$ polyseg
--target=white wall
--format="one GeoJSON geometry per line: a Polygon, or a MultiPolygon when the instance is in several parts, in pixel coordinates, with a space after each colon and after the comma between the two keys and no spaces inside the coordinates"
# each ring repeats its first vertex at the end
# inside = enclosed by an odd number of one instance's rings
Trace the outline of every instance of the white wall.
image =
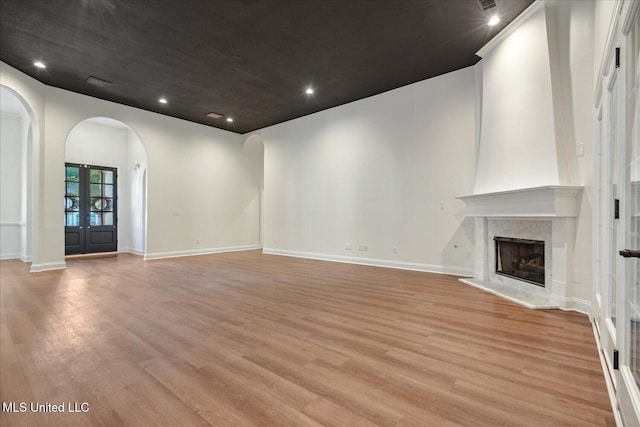
{"type": "Polygon", "coordinates": [[[64,267],[64,224],[61,204],[64,194],[65,141],[76,124],[93,117],[107,117],[120,121],[134,130],[146,147],[148,159],[147,169],[147,223],[146,252],[148,257],[172,256],[234,249],[258,247],[258,203],[255,203],[257,191],[243,157],[243,137],[236,134],[101,100],[42,85],[4,63],[0,63],[0,83],[21,95],[27,102],[35,119],[34,142],[36,202],[34,206],[34,260],[31,271],[64,267]]]}
{"type": "Polygon", "coordinates": [[[267,252],[466,274],[471,271],[471,224],[463,224],[462,210],[464,205],[454,197],[470,193],[473,185],[475,109],[474,68],[461,70],[372,97],[264,129],[258,132],[265,144],[265,224],[264,247],[267,252]],[[359,243],[368,244],[368,251],[358,251],[359,243]],[[353,250],[345,250],[345,243],[353,243],[353,250]]]}
{"type": "MultiPolygon", "coordinates": [[[[43,175],[41,169],[43,165],[42,155],[44,138],[42,129],[45,115],[45,96],[46,86],[35,80],[0,62],[0,91],[8,90],[19,99],[26,111],[25,120],[29,121],[26,150],[28,157],[26,162],[27,168],[24,172],[27,178],[26,184],[27,228],[22,237],[28,241],[22,246],[26,253],[24,259],[33,261],[32,265],[48,266],[41,254],[47,252],[39,250],[43,239],[45,226],[40,213],[40,207],[44,197],[42,191],[43,175]]],[[[52,266],[58,265],[53,262],[52,266]]]]}
{"type": "Polygon", "coordinates": [[[3,112],[0,115],[0,258],[20,258],[22,254],[22,229],[24,224],[22,212],[22,173],[23,153],[22,121],[20,115],[3,112]]]}
{"type": "Polygon", "coordinates": [[[20,100],[15,94],[5,87],[0,87],[0,170],[1,174],[0,183],[0,259],[19,258],[26,261],[30,260],[31,254],[31,240],[30,191],[29,173],[31,169],[30,158],[32,151],[31,137],[32,133],[29,114],[20,100]]]}
{"type": "Polygon", "coordinates": [[[130,230],[128,251],[138,254],[146,254],[146,182],[147,160],[146,151],[144,146],[134,131],[128,131],[128,150],[127,154],[128,162],[130,198],[129,201],[129,211],[128,215],[130,222],[130,230]]]}
{"type": "Polygon", "coordinates": [[[229,248],[258,247],[258,206],[255,201],[258,190],[253,184],[250,173],[243,159],[243,141],[241,136],[185,122],[176,122],[172,127],[160,126],[167,118],[161,118],[151,134],[142,128],[139,133],[149,152],[148,179],[148,234],[147,238],[148,256],[169,256],[176,253],[194,253],[229,248]]]}
{"type": "Polygon", "coordinates": [[[594,150],[595,144],[594,135],[595,111],[592,104],[594,81],[593,76],[594,58],[594,18],[595,4],[591,1],[557,2],[557,42],[559,53],[560,76],[556,76],[561,90],[562,103],[561,107],[564,140],[557,143],[563,143],[568,154],[567,167],[576,169],[576,177],[578,184],[583,186],[580,210],[576,222],[576,233],[574,267],[574,283],[570,291],[574,297],[587,301],[591,300],[593,285],[593,207],[597,200],[594,190],[594,150]]]}
{"type": "Polygon", "coordinates": [[[264,225],[262,222],[263,216],[263,200],[264,178],[264,143],[262,139],[259,135],[251,135],[244,141],[243,151],[246,167],[250,170],[252,182],[256,191],[255,197],[251,204],[257,204],[259,212],[258,224],[259,232],[259,241],[260,247],[263,247],[264,235],[263,237],[264,225]]]}
{"type": "Polygon", "coordinates": [[[21,169],[21,184],[22,189],[21,200],[21,208],[23,225],[21,228],[21,259],[25,261],[31,261],[32,255],[31,249],[33,232],[33,210],[32,173],[33,151],[33,128],[28,114],[25,110],[21,117],[22,156],[21,169]]]}
{"type": "Polygon", "coordinates": [[[482,52],[483,83],[482,96],[482,125],[476,177],[474,188],[475,194],[561,184],[558,166],[551,85],[551,76],[544,7],[540,7],[511,34],[487,52],[482,52]]]}

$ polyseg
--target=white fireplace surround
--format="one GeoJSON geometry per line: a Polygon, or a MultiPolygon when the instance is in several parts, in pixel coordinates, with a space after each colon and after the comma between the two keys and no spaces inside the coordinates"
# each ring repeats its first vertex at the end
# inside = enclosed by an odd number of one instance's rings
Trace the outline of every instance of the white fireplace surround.
{"type": "Polygon", "coordinates": [[[531,188],[462,196],[457,198],[466,203],[465,216],[475,217],[475,253],[474,278],[460,280],[464,283],[473,286],[533,309],[558,308],[568,310],[588,311],[588,306],[583,307],[584,302],[573,297],[573,265],[575,234],[575,219],[578,213],[581,200],[582,186],[543,186],[531,188]],[[495,249],[493,240],[495,236],[540,240],[545,241],[545,288],[519,280],[495,274],[495,249]]]}

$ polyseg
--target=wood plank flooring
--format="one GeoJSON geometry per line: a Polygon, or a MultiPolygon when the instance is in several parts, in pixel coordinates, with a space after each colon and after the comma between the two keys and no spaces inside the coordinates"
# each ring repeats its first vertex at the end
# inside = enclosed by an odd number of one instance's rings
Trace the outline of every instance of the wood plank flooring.
{"type": "Polygon", "coordinates": [[[65,412],[0,413],[1,426],[156,426],[321,426],[606,426],[615,425],[588,317],[565,311],[531,311],[463,284],[452,276],[281,257],[251,251],[149,261],[133,255],[67,259],[67,270],[28,274],[29,264],[11,260],[0,262],[0,401],[22,403],[64,404],[65,412]],[[68,412],[68,404],[88,403],[88,412],[68,412]]]}

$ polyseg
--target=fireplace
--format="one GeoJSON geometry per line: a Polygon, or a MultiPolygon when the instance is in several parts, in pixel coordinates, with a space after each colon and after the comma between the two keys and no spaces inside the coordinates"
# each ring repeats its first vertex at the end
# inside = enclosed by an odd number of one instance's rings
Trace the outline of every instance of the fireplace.
{"type": "Polygon", "coordinates": [[[462,282],[531,308],[544,309],[554,308],[573,309],[586,313],[590,310],[589,301],[576,297],[575,293],[580,281],[574,279],[574,263],[575,219],[581,203],[581,186],[545,186],[463,196],[459,198],[467,204],[464,215],[474,218],[475,238],[474,278],[461,279],[462,282]],[[516,249],[501,249],[503,243],[517,243],[516,249]],[[520,267],[512,268],[513,258],[520,257],[520,267]],[[520,243],[531,243],[531,247],[522,249],[520,243]],[[509,251],[517,252],[519,256],[510,255],[509,251]]]}
{"type": "Polygon", "coordinates": [[[494,236],[495,248],[495,268],[496,274],[509,277],[543,287],[545,286],[545,241],[494,236]]]}

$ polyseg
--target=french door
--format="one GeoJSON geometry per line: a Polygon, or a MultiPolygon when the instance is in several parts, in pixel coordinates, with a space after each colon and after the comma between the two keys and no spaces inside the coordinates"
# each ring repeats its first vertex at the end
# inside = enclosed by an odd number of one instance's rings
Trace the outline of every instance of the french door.
{"type": "Polygon", "coordinates": [[[595,186],[597,193],[596,232],[595,299],[592,307],[595,324],[597,328],[599,342],[605,362],[606,372],[614,389],[619,385],[617,370],[620,341],[620,307],[619,300],[622,296],[619,290],[619,236],[621,232],[619,214],[621,180],[620,167],[623,151],[623,143],[620,139],[618,126],[621,119],[621,84],[615,64],[616,50],[610,50],[605,61],[612,66],[602,80],[603,94],[598,116],[597,164],[595,186]]]}
{"type": "Polygon", "coordinates": [[[640,0],[628,0],[615,3],[610,30],[611,38],[601,64],[601,86],[599,126],[599,145],[597,174],[598,194],[596,249],[596,277],[593,313],[606,366],[611,379],[610,391],[614,397],[616,414],[624,426],[640,426],[640,166],[640,0]]]}
{"type": "Polygon", "coordinates": [[[626,144],[622,164],[624,168],[623,181],[623,193],[625,201],[621,215],[623,231],[620,244],[621,278],[620,288],[625,291],[625,319],[624,350],[621,373],[623,384],[620,391],[620,407],[623,419],[627,425],[640,424],[640,260],[640,18],[639,5],[635,5],[634,13],[623,27],[624,37],[621,50],[622,63],[621,68],[624,74],[626,86],[625,95],[625,103],[626,119],[621,127],[625,135],[626,144]]]}
{"type": "Polygon", "coordinates": [[[117,170],[114,168],[67,163],[65,169],[65,255],[80,254],[117,251],[117,170]]]}

